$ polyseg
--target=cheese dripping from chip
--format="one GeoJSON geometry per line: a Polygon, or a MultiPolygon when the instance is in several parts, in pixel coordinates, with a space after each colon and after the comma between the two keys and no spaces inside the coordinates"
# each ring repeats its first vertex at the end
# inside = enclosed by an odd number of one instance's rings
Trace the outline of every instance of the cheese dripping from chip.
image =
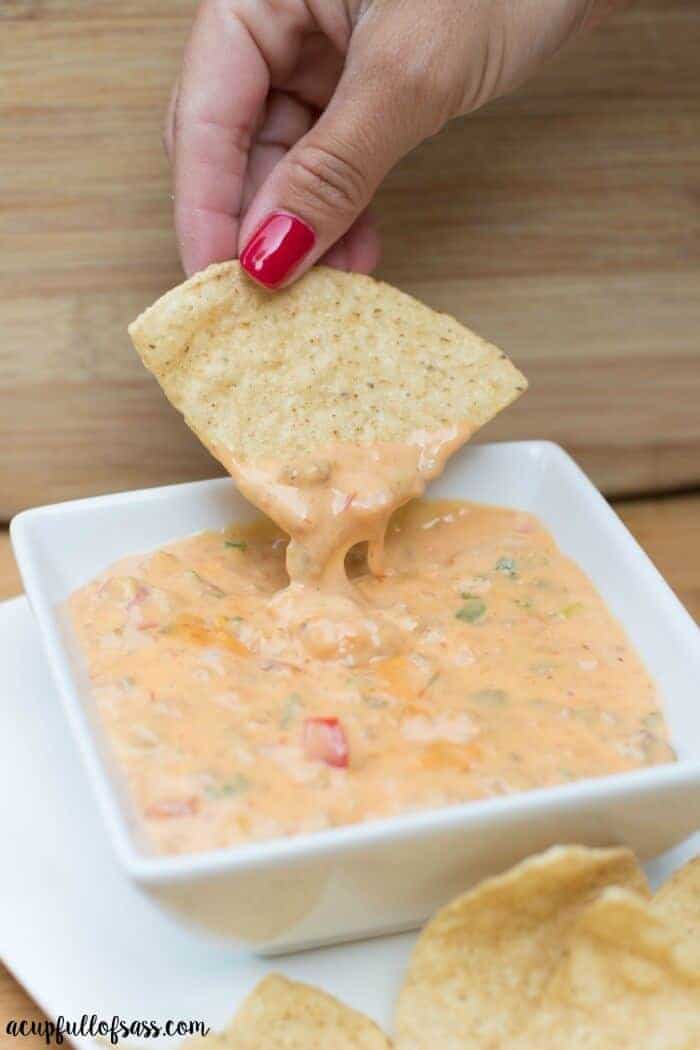
{"type": "Polygon", "coordinates": [[[323,605],[328,595],[356,602],[345,572],[345,555],[357,542],[368,541],[369,570],[381,576],[384,533],[392,511],[423,492],[428,481],[440,474],[449,456],[483,425],[527,388],[525,379],[503,353],[449,317],[370,277],[317,267],[288,289],[272,295],[250,282],[236,261],[213,265],[164,295],[129,327],[134,346],[171,401],[204,444],[225,466],[245,496],[291,536],[286,559],[294,602],[281,598],[280,613],[307,616],[309,602],[323,605]],[[301,587],[305,592],[304,602],[297,601],[301,587]]]}

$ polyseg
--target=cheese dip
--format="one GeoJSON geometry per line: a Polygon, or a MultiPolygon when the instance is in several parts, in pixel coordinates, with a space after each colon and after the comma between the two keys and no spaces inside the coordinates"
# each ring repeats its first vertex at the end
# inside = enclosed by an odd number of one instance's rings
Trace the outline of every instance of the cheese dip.
{"type": "Polygon", "coordinates": [[[70,597],[69,609],[87,667],[100,718],[156,851],[182,853],[289,835],[673,761],[655,687],[620,627],[582,571],[559,551],[551,536],[533,516],[514,510],[453,501],[417,502],[398,510],[389,523],[379,576],[368,571],[365,545],[353,546],[346,559],[350,581],[329,590],[304,584],[303,563],[291,587],[285,562],[287,536],[268,521],[200,534],[149,554],[126,558],[70,597]]]}

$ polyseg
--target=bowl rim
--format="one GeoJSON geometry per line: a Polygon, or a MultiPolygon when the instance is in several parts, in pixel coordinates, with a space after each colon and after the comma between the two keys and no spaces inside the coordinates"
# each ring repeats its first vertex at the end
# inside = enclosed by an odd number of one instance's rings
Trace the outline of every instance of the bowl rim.
{"type": "MultiPolygon", "coordinates": [[[[32,523],[55,513],[88,512],[97,508],[126,506],[135,500],[160,501],[176,490],[195,492],[233,484],[230,478],[219,477],[58,502],[21,511],[10,522],[11,540],[25,588],[66,717],[84,763],[116,856],[129,878],[143,885],[162,886],[229,874],[278,869],[332,856],[339,857],[373,845],[418,840],[460,828],[474,830],[524,817],[530,812],[545,813],[605,798],[612,801],[689,785],[700,788],[700,759],[682,759],[672,763],[504,795],[404,813],[301,834],[244,843],[196,853],[172,855],[150,855],[139,848],[128,825],[127,815],[89,728],[85,723],[78,689],[58,629],[55,608],[44,589],[30,534],[32,523]]],[[[635,556],[648,585],[660,587],[690,645],[695,637],[700,652],[700,629],[619,517],[570,455],[555,442],[536,440],[482,443],[480,449],[498,448],[504,454],[546,454],[560,463],[584,489],[587,500],[605,514],[620,543],[624,543],[635,556]]]]}

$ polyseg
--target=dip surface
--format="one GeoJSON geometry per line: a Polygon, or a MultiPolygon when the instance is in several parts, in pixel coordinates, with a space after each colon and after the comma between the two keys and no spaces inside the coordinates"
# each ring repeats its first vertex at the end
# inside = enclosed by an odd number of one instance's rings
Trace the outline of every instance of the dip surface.
{"type": "Polygon", "coordinates": [[[655,687],[619,626],[583,572],[563,554],[536,518],[518,511],[453,501],[419,501],[396,512],[387,531],[383,576],[369,574],[362,547],[354,547],[347,559],[353,594],[297,594],[284,569],[287,537],[268,522],[197,535],[156,552],[123,560],[69,598],[69,607],[103,725],[155,850],[166,853],[201,851],[245,841],[283,836],[673,761],[655,687]]]}

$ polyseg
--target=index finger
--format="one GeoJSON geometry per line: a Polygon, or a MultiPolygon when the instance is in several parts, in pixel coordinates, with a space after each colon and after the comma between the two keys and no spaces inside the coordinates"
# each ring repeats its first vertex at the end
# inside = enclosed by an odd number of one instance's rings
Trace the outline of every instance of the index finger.
{"type": "Polygon", "coordinates": [[[222,13],[222,4],[204,3],[199,10],[186,49],[175,114],[173,169],[174,174],[175,224],[183,266],[188,275],[213,262],[226,260],[236,256],[243,183],[250,146],[268,93],[269,73],[265,60],[249,31],[235,15],[222,13]]]}

